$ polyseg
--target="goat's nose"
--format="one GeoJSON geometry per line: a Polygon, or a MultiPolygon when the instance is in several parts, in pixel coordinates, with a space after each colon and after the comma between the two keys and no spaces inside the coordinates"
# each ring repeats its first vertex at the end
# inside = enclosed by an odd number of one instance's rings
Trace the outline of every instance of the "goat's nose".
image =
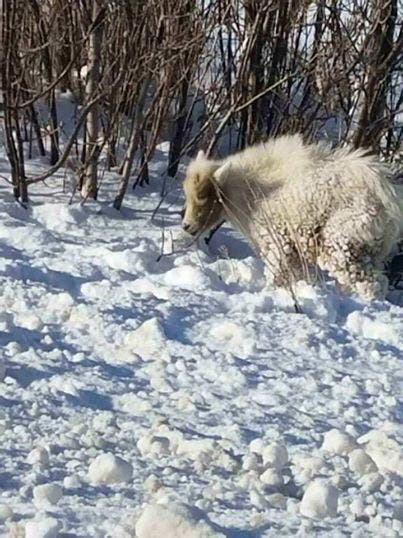
{"type": "Polygon", "coordinates": [[[186,231],[188,231],[190,228],[190,224],[185,222],[182,223],[182,228],[186,231]]]}

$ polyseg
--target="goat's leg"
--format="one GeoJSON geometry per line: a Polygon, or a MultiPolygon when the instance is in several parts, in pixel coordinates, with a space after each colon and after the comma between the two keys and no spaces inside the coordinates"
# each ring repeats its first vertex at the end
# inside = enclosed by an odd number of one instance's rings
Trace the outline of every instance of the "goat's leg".
{"type": "Polygon", "coordinates": [[[328,270],[330,275],[334,277],[342,291],[348,293],[355,292],[365,299],[383,298],[387,290],[387,280],[383,270],[384,239],[374,219],[360,207],[349,207],[338,212],[330,218],[323,230],[322,239],[322,246],[318,263],[328,270]]]}

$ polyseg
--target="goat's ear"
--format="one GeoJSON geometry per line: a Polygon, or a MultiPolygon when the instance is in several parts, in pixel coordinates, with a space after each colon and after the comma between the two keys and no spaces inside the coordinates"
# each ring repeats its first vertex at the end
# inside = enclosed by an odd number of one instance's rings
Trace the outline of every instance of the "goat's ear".
{"type": "Polygon", "coordinates": [[[197,154],[195,161],[196,159],[196,161],[203,160],[206,158],[205,152],[203,150],[199,150],[197,154]]]}
{"type": "Polygon", "coordinates": [[[217,184],[223,184],[228,176],[230,172],[232,166],[230,161],[227,161],[215,171],[213,177],[217,184]]]}

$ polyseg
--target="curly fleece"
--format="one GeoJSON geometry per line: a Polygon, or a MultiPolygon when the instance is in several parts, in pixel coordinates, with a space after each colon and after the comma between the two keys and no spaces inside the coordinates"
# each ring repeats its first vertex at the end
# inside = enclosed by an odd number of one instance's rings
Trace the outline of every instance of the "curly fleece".
{"type": "MultiPolygon", "coordinates": [[[[344,292],[354,292],[367,299],[383,296],[387,288],[387,280],[383,273],[383,264],[398,240],[402,217],[398,197],[383,166],[375,157],[368,155],[361,149],[341,148],[333,150],[324,144],[305,144],[299,135],[280,137],[246,149],[221,161],[209,160],[202,154],[190,163],[185,181],[186,207],[184,221],[194,230],[203,228],[203,222],[198,222],[215,203],[221,210],[214,209],[215,220],[225,217],[245,234],[266,263],[276,285],[282,286],[306,276],[307,268],[316,264],[327,270],[344,292]],[[214,195],[204,195],[207,184],[215,186],[214,195]]],[[[215,223],[209,218],[209,228],[215,223]]]]}

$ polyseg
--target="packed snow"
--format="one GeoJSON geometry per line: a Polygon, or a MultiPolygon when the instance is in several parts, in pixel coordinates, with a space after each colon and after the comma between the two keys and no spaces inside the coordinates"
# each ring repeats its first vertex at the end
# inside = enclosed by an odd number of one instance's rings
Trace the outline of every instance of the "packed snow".
{"type": "MultiPolygon", "coordinates": [[[[339,294],[331,281],[315,287],[300,282],[295,291],[302,313],[296,313],[289,291],[267,286],[263,266],[238,234],[226,227],[217,232],[209,247],[184,235],[180,227],[181,190],[175,180],[167,183],[169,191],[156,214],[167,147],[162,145],[150,167],[151,186],[128,194],[121,213],[110,208],[117,179],[106,173],[98,202],[69,204],[71,188],[61,175],[31,188],[31,203],[28,210],[14,202],[8,185],[1,185],[0,200],[1,357],[0,366],[0,420],[2,467],[0,473],[0,536],[35,538],[63,537],[166,538],[315,536],[396,537],[403,533],[403,481],[401,385],[403,346],[403,302],[401,292],[391,292],[388,301],[369,303],[339,294]]],[[[42,163],[33,161],[28,165],[37,172],[42,163]]]]}

